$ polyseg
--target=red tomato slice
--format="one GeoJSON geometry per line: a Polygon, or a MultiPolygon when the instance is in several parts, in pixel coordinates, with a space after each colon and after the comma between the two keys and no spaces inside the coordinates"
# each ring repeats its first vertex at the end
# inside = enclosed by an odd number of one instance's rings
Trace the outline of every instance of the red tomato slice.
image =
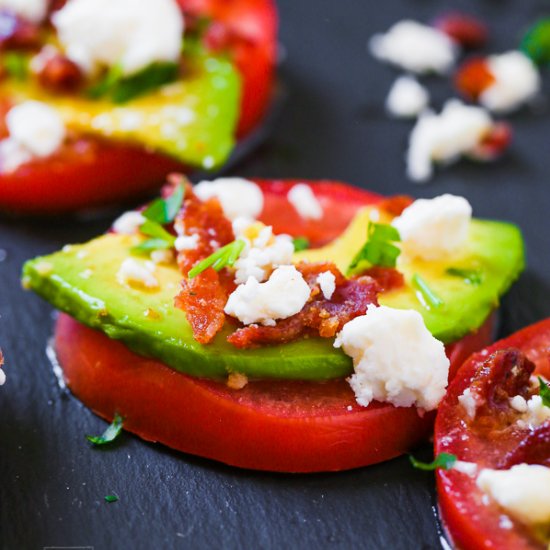
{"type": "MultiPolygon", "coordinates": [[[[168,173],[173,171],[188,172],[185,166],[163,155],[148,152],[139,147],[110,143],[90,138],[83,138],[68,144],[55,154],[43,160],[32,161],[10,174],[0,174],[0,208],[6,211],[27,214],[41,213],[48,214],[101,206],[138,196],[158,188],[168,173]]],[[[276,53],[277,14],[273,0],[179,0],[180,5],[190,14],[212,17],[214,30],[222,31],[221,48],[230,50],[243,79],[242,103],[237,135],[241,139],[259,123],[271,99],[276,53]]],[[[2,115],[6,110],[5,102],[0,108],[2,115]]],[[[1,122],[0,131],[5,130],[1,122]]]]}
{"type": "MultiPolygon", "coordinates": [[[[454,454],[461,460],[477,463],[481,467],[502,468],[504,458],[511,455],[525,439],[526,434],[509,429],[501,429],[492,431],[473,429],[465,419],[465,412],[457,399],[469,385],[479,365],[495,352],[509,348],[519,348],[536,366],[536,373],[550,377],[550,318],[522,330],[508,338],[498,342],[481,352],[474,354],[459,370],[438,410],[435,428],[435,453],[446,452],[454,454]]],[[[512,529],[500,527],[502,512],[495,503],[484,504],[482,500],[483,493],[478,489],[474,478],[455,470],[438,470],[436,475],[441,516],[451,538],[458,548],[468,549],[533,549],[546,547],[535,540],[524,527],[514,522],[512,529]]]]}
{"type": "MultiPolygon", "coordinates": [[[[357,405],[353,393],[345,380],[318,383],[290,381],[250,381],[242,390],[233,390],[219,382],[191,377],[177,372],[157,361],[141,357],[101,333],[85,327],[66,315],[61,315],[56,328],[56,349],[69,386],[75,395],[102,417],[109,419],[118,411],[125,419],[124,428],[147,440],[158,441],[175,449],[241,467],[270,471],[307,472],[343,470],[368,465],[398,456],[426,438],[433,424],[434,413],[420,415],[415,408],[398,408],[388,404],[374,403],[366,408],[357,405]]],[[[379,196],[335,182],[323,181],[312,185],[324,209],[324,218],[315,222],[301,220],[286,199],[287,192],[297,181],[261,181],[265,202],[262,221],[275,224],[277,231],[290,231],[295,235],[304,235],[316,243],[326,242],[342,231],[360,207],[381,200],[379,196]]],[[[481,329],[447,348],[453,373],[464,358],[490,341],[493,323],[492,316],[481,329]]]]}

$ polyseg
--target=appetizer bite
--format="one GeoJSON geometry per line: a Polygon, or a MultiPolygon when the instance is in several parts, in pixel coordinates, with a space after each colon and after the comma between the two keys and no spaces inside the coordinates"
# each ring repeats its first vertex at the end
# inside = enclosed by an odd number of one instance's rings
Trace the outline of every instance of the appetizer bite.
{"type": "Polygon", "coordinates": [[[547,549],[550,539],[550,389],[546,383],[550,373],[550,320],[544,320],[521,331],[472,356],[459,370],[438,410],[435,428],[435,452],[448,457],[447,470],[437,470],[437,480],[440,512],[447,532],[455,545],[466,550],[479,548],[520,549],[547,549]]]}
{"type": "Polygon", "coordinates": [[[7,211],[49,213],[92,207],[133,197],[160,187],[169,171],[211,170],[224,165],[237,139],[249,134],[260,122],[271,98],[276,50],[276,11],[272,0],[76,0],[59,1],[35,0],[28,2],[1,1],[0,10],[0,208],[7,211]]]}
{"type": "Polygon", "coordinates": [[[437,407],[456,368],[472,353],[491,341],[493,314],[500,298],[524,266],[521,232],[509,223],[471,219],[472,208],[464,198],[446,195],[431,200],[396,197],[389,199],[336,182],[267,181],[232,178],[200,183],[193,188],[179,176],[173,176],[160,198],[140,211],[127,212],[114,223],[112,231],[84,245],[69,245],[57,253],[31,260],[24,266],[23,283],[62,311],[55,332],[56,351],[70,389],[86,404],[106,419],[121,415],[126,430],[180,450],[241,467],[275,471],[306,472],[348,469],[386,460],[404,452],[429,435],[437,407]]]}

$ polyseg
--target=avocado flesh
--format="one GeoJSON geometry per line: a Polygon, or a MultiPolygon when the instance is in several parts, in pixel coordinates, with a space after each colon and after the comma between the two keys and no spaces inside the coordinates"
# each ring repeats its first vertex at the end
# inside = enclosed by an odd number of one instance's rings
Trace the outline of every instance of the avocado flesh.
{"type": "MultiPolygon", "coordinates": [[[[157,359],[178,371],[198,377],[222,378],[231,372],[240,372],[252,378],[270,378],[320,380],[345,377],[352,373],[352,361],[341,350],[333,348],[333,339],[312,338],[299,340],[292,343],[249,350],[240,350],[226,342],[226,338],[235,328],[229,323],[211,344],[203,346],[195,341],[184,312],[174,307],[174,296],[178,293],[181,275],[175,265],[158,265],[154,274],[159,282],[159,290],[147,290],[120,284],[117,280],[117,273],[122,263],[130,254],[129,249],[142,240],[139,236],[108,234],[83,245],[71,246],[60,252],[29,261],[24,266],[23,283],[59,309],[86,325],[102,331],[112,338],[120,340],[137,353],[157,359]]],[[[408,281],[412,273],[420,273],[445,303],[439,310],[429,310],[423,306],[410,286],[381,295],[379,302],[392,307],[417,309],[435,336],[447,343],[455,341],[480,326],[523,267],[523,246],[520,232],[515,226],[498,222],[474,220],[471,225],[470,238],[462,251],[447,262],[416,262],[402,268],[408,281]],[[462,279],[445,275],[448,266],[475,267],[482,270],[484,279],[480,286],[468,285],[462,279]]],[[[344,271],[364,241],[369,213],[368,209],[361,211],[341,237],[326,247],[296,254],[296,260],[332,260],[344,271]]],[[[136,256],[137,261],[146,261],[136,256]]]]}
{"type": "Polygon", "coordinates": [[[31,99],[45,102],[58,110],[67,127],[79,133],[124,143],[134,144],[170,156],[186,165],[209,169],[221,166],[229,155],[234,145],[234,132],[239,114],[240,88],[240,77],[230,61],[199,51],[185,54],[186,75],[183,79],[160,87],[145,95],[121,104],[115,104],[107,99],[89,99],[84,92],[77,95],[52,94],[31,78],[22,82],[12,78],[3,80],[0,86],[0,95],[11,98],[16,103],[31,99]]]}

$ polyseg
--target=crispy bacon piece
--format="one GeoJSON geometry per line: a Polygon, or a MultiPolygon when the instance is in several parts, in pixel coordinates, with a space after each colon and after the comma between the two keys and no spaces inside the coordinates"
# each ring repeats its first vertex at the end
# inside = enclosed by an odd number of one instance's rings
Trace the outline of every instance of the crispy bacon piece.
{"type": "Polygon", "coordinates": [[[395,195],[397,196],[390,197],[383,200],[377,205],[378,208],[384,210],[388,213],[393,216],[400,216],[405,208],[411,205],[415,200],[409,196],[405,195],[395,195]]]}
{"type": "Polygon", "coordinates": [[[364,314],[369,304],[377,304],[378,284],[370,277],[364,276],[347,280],[334,264],[328,262],[315,264],[301,263],[296,266],[312,290],[310,300],[300,312],[291,317],[278,321],[275,326],[266,327],[254,324],[237,330],[227,340],[238,348],[251,348],[271,344],[279,344],[291,341],[301,336],[316,335],[326,338],[333,337],[347,322],[360,315],[364,314]],[[316,281],[318,274],[330,270],[336,277],[336,289],[330,300],[325,299],[316,281]]]}
{"type": "Polygon", "coordinates": [[[394,268],[378,266],[374,266],[361,273],[370,277],[376,281],[381,292],[385,292],[402,287],[405,283],[403,274],[394,268]]]}

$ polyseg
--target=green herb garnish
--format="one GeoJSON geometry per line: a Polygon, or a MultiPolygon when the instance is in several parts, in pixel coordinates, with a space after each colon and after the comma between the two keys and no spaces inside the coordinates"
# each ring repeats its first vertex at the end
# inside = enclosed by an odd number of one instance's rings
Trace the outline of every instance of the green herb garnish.
{"type": "Polygon", "coordinates": [[[369,222],[367,241],[355,256],[348,268],[347,273],[349,274],[355,270],[363,262],[367,262],[372,266],[395,267],[397,259],[401,252],[400,248],[391,243],[401,241],[398,230],[392,225],[369,222]]]}
{"type": "Polygon", "coordinates": [[[302,251],[308,249],[310,245],[309,239],[305,237],[297,237],[293,239],[294,248],[296,253],[297,252],[302,251]]]}
{"type": "Polygon", "coordinates": [[[233,266],[235,262],[238,258],[245,246],[245,241],[241,239],[238,239],[219,249],[208,257],[200,262],[191,269],[188,274],[190,280],[210,267],[217,271],[219,271],[225,267],[233,266]]]}
{"type": "Polygon", "coordinates": [[[105,501],[109,503],[117,502],[119,499],[119,497],[117,495],[113,494],[109,495],[106,495],[104,498],[105,501]]]}
{"type": "Polygon", "coordinates": [[[122,430],[123,424],[123,420],[121,416],[116,413],[112,422],[102,435],[98,436],[93,436],[87,435],[86,439],[96,446],[103,445],[110,443],[118,437],[122,430]]]}
{"type": "Polygon", "coordinates": [[[538,377],[539,383],[539,392],[544,406],[549,407],[550,407],[550,389],[544,380],[540,376],[538,377]]]}
{"type": "Polygon", "coordinates": [[[428,471],[432,471],[438,468],[442,469],[447,470],[451,469],[457,460],[456,456],[449,453],[443,452],[438,455],[435,458],[431,463],[427,463],[420,461],[416,459],[411,455],[409,455],[409,459],[413,467],[421,470],[428,471]]]}
{"type": "Polygon", "coordinates": [[[520,49],[537,64],[542,65],[550,64],[550,18],[545,18],[538,21],[528,29],[521,42],[520,49]]]}
{"type": "Polygon", "coordinates": [[[174,247],[175,243],[176,237],[165,230],[163,226],[156,222],[147,219],[140,227],[140,232],[152,238],[146,240],[131,248],[131,252],[138,253],[150,252],[150,251],[158,249],[168,249],[174,247]]]}
{"type": "Polygon", "coordinates": [[[418,274],[414,274],[412,278],[412,285],[418,290],[422,297],[424,302],[429,306],[436,309],[442,306],[444,303],[442,299],[438,297],[436,293],[431,289],[426,281],[418,274]]]}
{"type": "Polygon", "coordinates": [[[109,68],[101,80],[96,84],[87,90],[87,95],[92,99],[98,99],[108,93],[123,77],[123,69],[121,64],[117,63],[109,68]]]}
{"type": "Polygon", "coordinates": [[[28,75],[28,60],[26,56],[19,53],[13,52],[6,52],[3,56],[3,64],[4,68],[10,76],[18,80],[22,81],[26,79],[28,75]]]}
{"type": "Polygon", "coordinates": [[[162,225],[172,222],[181,208],[185,193],[184,184],[178,184],[171,195],[166,198],[159,198],[152,202],[141,214],[147,219],[162,225]]]}
{"type": "Polygon", "coordinates": [[[446,274],[456,277],[462,278],[466,283],[477,286],[481,284],[483,279],[481,271],[473,269],[467,269],[455,267],[451,267],[446,270],[446,274]]]}

